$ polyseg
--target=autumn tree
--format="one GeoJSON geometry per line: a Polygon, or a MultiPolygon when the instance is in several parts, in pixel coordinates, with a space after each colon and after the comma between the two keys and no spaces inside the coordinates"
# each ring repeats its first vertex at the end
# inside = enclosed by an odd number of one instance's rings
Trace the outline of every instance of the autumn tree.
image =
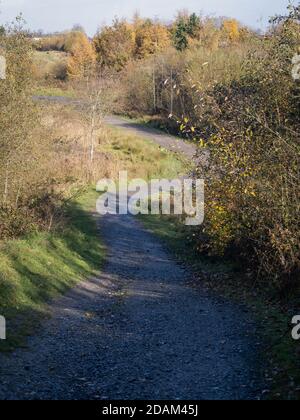
{"type": "Polygon", "coordinates": [[[130,25],[125,21],[116,19],[113,23],[113,25],[104,27],[94,38],[94,44],[97,55],[97,59],[101,66],[113,68],[117,71],[122,70],[126,64],[130,61],[133,56],[135,47],[135,36],[131,25],[130,25]]]}
{"type": "Polygon", "coordinates": [[[235,42],[239,40],[240,34],[240,26],[237,20],[233,19],[226,19],[223,21],[222,30],[224,35],[226,39],[227,39],[231,42],[235,42]]]}
{"type": "Polygon", "coordinates": [[[141,24],[137,25],[135,35],[135,56],[139,58],[144,58],[163,50],[171,44],[170,35],[169,31],[166,27],[159,23],[154,23],[148,19],[141,24]]]}
{"type": "Polygon", "coordinates": [[[0,186],[3,198],[2,203],[8,205],[11,200],[15,200],[15,193],[22,181],[18,175],[22,166],[23,166],[26,146],[30,140],[31,129],[34,125],[34,108],[32,104],[30,89],[32,85],[31,76],[32,71],[31,50],[30,43],[22,29],[22,20],[18,18],[14,26],[7,28],[0,38],[0,43],[3,49],[7,65],[5,80],[0,80],[0,127],[1,131],[0,146],[0,186]]]}
{"type": "Polygon", "coordinates": [[[65,42],[64,50],[70,53],[67,65],[67,73],[69,78],[81,78],[95,65],[96,59],[96,55],[95,50],[93,44],[89,40],[85,33],[81,32],[70,32],[67,36],[65,42]]]}
{"type": "Polygon", "coordinates": [[[45,138],[41,132],[38,136],[33,135],[39,127],[39,113],[32,99],[32,90],[33,84],[32,73],[32,55],[31,44],[27,33],[23,28],[22,18],[17,18],[16,22],[6,28],[5,32],[0,37],[1,52],[6,58],[6,78],[0,81],[0,128],[1,132],[0,141],[0,238],[16,237],[40,225],[47,224],[47,218],[44,211],[50,200],[43,200],[52,187],[52,177],[47,177],[42,162],[50,157],[42,150],[45,138]]]}

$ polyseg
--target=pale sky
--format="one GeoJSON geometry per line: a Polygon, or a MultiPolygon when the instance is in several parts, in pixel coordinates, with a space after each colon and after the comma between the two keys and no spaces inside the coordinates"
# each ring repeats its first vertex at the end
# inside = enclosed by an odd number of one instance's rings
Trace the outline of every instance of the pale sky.
{"type": "Polygon", "coordinates": [[[87,31],[91,35],[95,33],[98,27],[104,23],[110,23],[115,16],[122,17],[131,17],[135,11],[139,11],[143,17],[159,17],[166,21],[172,19],[178,10],[185,9],[206,15],[234,17],[246,24],[256,28],[265,28],[269,17],[286,10],[288,0],[28,0],[0,0],[0,24],[6,23],[22,12],[25,19],[30,29],[42,29],[46,31],[59,31],[72,28],[74,24],[80,23],[87,31]]]}

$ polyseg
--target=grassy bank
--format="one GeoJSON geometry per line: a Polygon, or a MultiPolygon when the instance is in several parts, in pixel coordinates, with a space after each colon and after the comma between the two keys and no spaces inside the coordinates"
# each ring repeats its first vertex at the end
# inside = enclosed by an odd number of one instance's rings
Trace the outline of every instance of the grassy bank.
{"type": "MultiPolygon", "coordinates": [[[[91,189],[69,205],[66,211],[66,216],[63,226],[59,225],[56,231],[35,233],[19,239],[0,242],[0,315],[6,316],[7,324],[7,332],[8,336],[6,341],[0,341],[0,351],[7,351],[24,345],[26,337],[34,332],[42,319],[48,314],[47,303],[52,299],[64,293],[83,279],[87,279],[99,271],[105,255],[104,247],[101,243],[101,233],[97,232],[96,222],[92,214],[98,194],[91,189]]],[[[185,163],[180,157],[160,148],[149,140],[114,128],[105,128],[101,135],[101,141],[97,150],[108,157],[111,167],[107,176],[116,177],[119,170],[128,170],[130,178],[174,177],[179,173],[185,173],[185,163]]]]}
{"type": "Polygon", "coordinates": [[[296,400],[300,399],[300,387],[299,342],[292,340],[291,334],[292,328],[291,320],[295,313],[297,305],[288,298],[282,299],[270,288],[260,286],[237,262],[215,257],[200,256],[192,247],[192,231],[181,223],[173,216],[140,216],[142,223],[162,240],[179,261],[183,262],[193,269],[194,275],[190,282],[192,287],[204,287],[231,300],[244,305],[251,309],[258,322],[261,339],[264,341],[265,354],[270,367],[266,369],[266,382],[267,386],[264,395],[266,399],[287,399],[296,400]]]}
{"type": "Polygon", "coordinates": [[[53,97],[61,98],[76,99],[77,97],[77,93],[73,90],[71,88],[65,89],[60,88],[62,87],[48,86],[38,86],[34,88],[33,93],[34,96],[53,97]]]}
{"type": "Polygon", "coordinates": [[[97,196],[95,192],[91,191],[86,193],[78,200],[72,203],[67,210],[67,219],[66,226],[59,231],[50,233],[38,233],[19,240],[13,240],[1,243],[0,254],[0,314],[6,316],[8,339],[0,342],[0,351],[6,351],[24,344],[24,338],[36,328],[41,318],[47,314],[47,301],[63,293],[80,281],[93,275],[99,271],[104,258],[104,248],[98,236],[96,222],[91,213],[97,196]]]}
{"type": "Polygon", "coordinates": [[[133,134],[120,129],[110,127],[105,130],[106,143],[101,146],[101,150],[109,154],[116,162],[119,170],[127,170],[130,178],[142,178],[146,180],[153,178],[175,178],[187,172],[188,164],[184,158],[158,146],[149,139],[146,139],[139,135],[133,134]]]}

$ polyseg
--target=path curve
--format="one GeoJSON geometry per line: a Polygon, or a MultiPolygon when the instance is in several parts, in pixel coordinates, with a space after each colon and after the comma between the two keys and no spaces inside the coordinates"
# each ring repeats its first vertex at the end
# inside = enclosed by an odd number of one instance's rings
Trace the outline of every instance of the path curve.
{"type": "Polygon", "coordinates": [[[165,133],[161,131],[145,125],[140,124],[133,121],[116,116],[109,116],[105,118],[105,122],[109,125],[129,131],[133,133],[149,139],[156,143],[160,146],[172,152],[181,154],[190,160],[194,159],[197,152],[197,147],[193,144],[178,137],[172,136],[165,133]]]}
{"type": "Polygon", "coordinates": [[[256,334],[257,328],[251,314],[244,308],[212,295],[200,287],[196,289],[189,286],[192,273],[177,262],[166,250],[160,241],[143,227],[137,218],[129,215],[97,217],[100,234],[107,247],[108,252],[106,264],[98,277],[82,283],[51,304],[52,318],[44,322],[39,333],[29,339],[27,349],[19,349],[10,355],[0,355],[0,399],[106,399],[169,399],[176,400],[231,399],[235,400],[260,398],[262,388],[260,346],[256,334]]]}
{"type": "Polygon", "coordinates": [[[260,395],[260,387],[258,351],[255,334],[256,327],[250,315],[238,306],[212,296],[206,292],[190,288],[187,283],[192,273],[178,264],[165,250],[161,243],[132,216],[105,216],[99,220],[99,228],[108,248],[107,263],[99,277],[82,283],[52,304],[52,318],[44,323],[42,331],[29,339],[27,350],[19,349],[11,355],[0,355],[1,374],[0,399],[193,399],[253,399],[260,395]]]}
{"type": "MultiPolygon", "coordinates": [[[[172,152],[181,154],[190,160],[194,159],[198,149],[195,144],[178,137],[169,135],[164,132],[142,124],[137,123],[129,119],[122,118],[121,116],[111,115],[105,117],[104,122],[109,125],[120,128],[149,139],[156,143],[160,146],[172,152]]],[[[36,101],[40,101],[56,103],[64,105],[69,105],[81,108],[85,106],[83,100],[57,96],[35,96],[32,98],[36,101]]]]}

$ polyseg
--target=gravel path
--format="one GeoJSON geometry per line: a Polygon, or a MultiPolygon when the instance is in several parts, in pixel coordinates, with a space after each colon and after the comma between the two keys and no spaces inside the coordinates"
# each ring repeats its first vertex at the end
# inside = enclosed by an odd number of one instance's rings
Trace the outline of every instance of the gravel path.
{"type": "Polygon", "coordinates": [[[145,126],[123,118],[115,116],[109,116],[105,118],[105,122],[108,124],[118,128],[125,129],[134,133],[140,135],[144,138],[148,138],[150,139],[162,147],[172,152],[179,153],[183,155],[190,160],[194,158],[197,151],[197,149],[195,145],[180,138],[174,136],[168,135],[163,132],[150,127],[145,126]]]}
{"type": "MultiPolygon", "coordinates": [[[[215,297],[201,289],[197,290],[188,286],[192,273],[178,264],[166,251],[158,239],[149,233],[134,216],[106,216],[98,219],[99,229],[108,249],[107,262],[99,277],[84,282],[51,304],[52,318],[44,322],[39,333],[29,339],[27,348],[18,350],[10,355],[0,354],[0,399],[217,399],[252,399],[261,396],[260,360],[260,348],[256,335],[256,326],[250,314],[239,306],[215,297]]],[[[194,146],[148,128],[111,116],[106,122],[112,125],[137,132],[153,140],[167,149],[182,153],[190,159],[195,153],[194,146]]]]}
{"type": "MultiPolygon", "coordinates": [[[[162,147],[175,153],[179,153],[191,160],[195,160],[206,159],[206,154],[196,158],[197,147],[193,144],[178,137],[169,135],[159,130],[136,123],[128,119],[113,115],[105,117],[105,123],[112,126],[123,129],[150,139],[162,147]]],[[[79,99],[74,99],[66,97],[54,96],[35,96],[32,98],[36,101],[52,102],[64,105],[70,105],[81,108],[84,107],[84,102],[79,99]]]]}
{"type": "Polygon", "coordinates": [[[27,349],[19,349],[10,356],[0,355],[0,399],[6,399],[249,399],[256,398],[260,393],[258,350],[255,335],[255,325],[247,312],[238,306],[211,296],[207,292],[190,288],[187,284],[191,273],[175,262],[156,238],[142,227],[137,219],[131,216],[105,216],[99,220],[99,227],[108,247],[107,263],[99,277],[83,283],[52,304],[52,318],[45,322],[40,333],[29,339],[27,349]]]}

